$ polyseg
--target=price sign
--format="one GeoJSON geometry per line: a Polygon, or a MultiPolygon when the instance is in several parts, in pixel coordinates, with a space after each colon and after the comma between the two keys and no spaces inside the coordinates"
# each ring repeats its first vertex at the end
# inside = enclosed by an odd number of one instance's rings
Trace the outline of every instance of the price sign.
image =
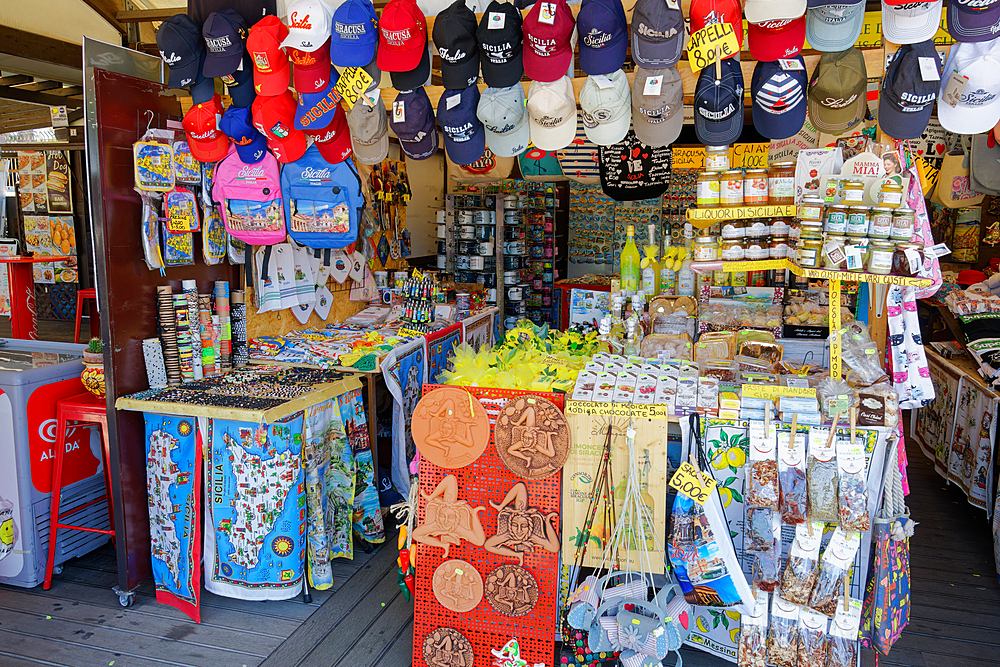
{"type": "Polygon", "coordinates": [[[709,475],[703,473],[700,480],[696,469],[689,462],[682,462],[679,468],[671,478],[669,486],[673,488],[699,505],[704,505],[708,500],[709,496],[716,485],[716,481],[709,475]]]}
{"type": "Polygon", "coordinates": [[[714,23],[706,26],[692,35],[687,48],[689,65],[692,72],[697,72],[713,64],[718,60],[725,59],[738,53],[740,49],[732,24],[728,23],[714,23]]]}
{"type": "Polygon", "coordinates": [[[362,96],[374,80],[364,69],[357,67],[349,67],[342,72],[336,85],[335,90],[344,102],[349,111],[362,96]]]}

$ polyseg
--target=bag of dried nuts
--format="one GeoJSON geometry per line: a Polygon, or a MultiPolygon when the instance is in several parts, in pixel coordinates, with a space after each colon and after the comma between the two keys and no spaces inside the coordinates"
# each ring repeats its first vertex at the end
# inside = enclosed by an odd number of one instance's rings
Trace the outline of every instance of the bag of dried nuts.
{"type": "Polygon", "coordinates": [[[804,608],[800,612],[798,622],[798,667],[825,667],[828,649],[827,640],[827,628],[829,620],[826,616],[813,610],[804,608]]]}
{"type": "Polygon", "coordinates": [[[824,525],[822,522],[809,522],[796,525],[794,538],[781,580],[780,595],[791,602],[803,605],[807,603],[818,573],[817,566],[824,525]]]}
{"type": "Polygon", "coordinates": [[[776,667],[797,667],[798,645],[798,617],[801,610],[800,606],[776,596],[772,604],[770,629],[767,642],[767,663],[776,667]]]}
{"type": "Polygon", "coordinates": [[[750,476],[749,492],[747,496],[747,507],[778,510],[778,471],[775,453],[775,442],[776,430],[773,425],[766,434],[763,421],[750,421],[748,434],[749,442],[750,476]]]}
{"type": "Polygon", "coordinates": [[[809,599],[808,606],[832,618],[836,612],[841,595],[845,593],[843,589],[843,580],[848,573],[860,546],[860,533],[838,527],[834,532],[822,556],[818,575],[809,599]]]}
{"type": "Polygon", "coordinates": [[[758,591],[751,614],[742,614],[740,624],[740,638],[737,657],[737,667],[765,667],[766,663],[767,630],[768,624],[768,604],[769,596],[767,592],[758,591]]]}

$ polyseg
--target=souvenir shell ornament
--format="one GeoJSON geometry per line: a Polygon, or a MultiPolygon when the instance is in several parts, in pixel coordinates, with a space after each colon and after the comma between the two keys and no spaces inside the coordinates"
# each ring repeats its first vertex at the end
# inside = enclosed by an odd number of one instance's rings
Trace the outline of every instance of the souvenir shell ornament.
{"type": "Polygon", "coordinates": [[[506,564],[498,567],[487,577],[485,588],[485,596],[496,610],[505,615],[514,617],[523,616],[531,612],[537,604],[539,591],[537,582],[531,573],[520,565],[506,564]]]}
{"type": "Polygon", "coordinates": [[[542,479],[548,477],[563,467],[568,457],[570,446],[570,431],[562,412],[552,403],[546,399],[534,396],[521,396],[512,399],[505,404],[496,420],[494,431],[494,438],[498,454],[511,471],[526,479],[542,479]]]}
{"type": "Polygon", "coordinates": [[[482,599],[484,586],[482,577],[472,564],[462,560],[454,559],[443,563],[435,570],[432,580],[432,588],[437,601],[445,608],[458,613],[468,612],[478,606],[482,599]]]}
{"type": "Polygon", "coordinates": [[[489,440],[489,420],[485,410],[479,400],[466,390],[455,387],[441,387],[423,396],[414,409],[411,429],[414,442],[422,456],[434,464],[444,468],[452,469],[464,467],[475,461],[485,449],[489,440]]]}
{"type": "Polygon", "coordinates": [[[423,646],[423,656],[426,663],[429,667],[473,667],[474,661],[474,654],[471,642],[456,629],[441,627],[426,635],[423,646]]]}

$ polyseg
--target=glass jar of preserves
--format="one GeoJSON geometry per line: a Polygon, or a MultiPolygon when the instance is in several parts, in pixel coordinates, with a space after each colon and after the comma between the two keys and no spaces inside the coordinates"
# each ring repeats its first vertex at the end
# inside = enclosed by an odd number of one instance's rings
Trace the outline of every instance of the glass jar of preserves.
{"type": "Polygon", "coordinates": [[[868,207],[861,205],[849,207],[846,228],[846,234],[854,236],[867,236],[869,225],[869,211],[868,207]]]}
{"type": "Polygon", "coordinates": [[[836,271],[842,269],[846,258],[845,252],[846,240],[846,236],[842,234],[829,234],[828,232],[824,243],[822,257],[822,268],[836,271]]]}
{"type": "Polygon", "coordinates": [[[751,239],[749,238],[744,241],[745,260],[765,260],[770,258],[770,242],[767,236],[751,239]]]}
{"type": "Polygon", "coordinates": [[[696,203],[699,208],[712,208],[720,206],[720,183],[718,173],[705,171],[701,173],[696,181],[696,203]]]}
{"type": "Polygon", "coordinates": [[[892,224],[893,212],[891,208],[880,206],[871,209],[868,233],[868,237],[874,239],[887,239],[890,233],[892,224]]]}
{"type": "Polygon", "coordinates": [[[768,169],[768,204],[775,205],[794,204],[795,161],[783,161],[772,163],[768,169]]]}
{"type": "Polygon", "coordinates": [[[746,205],[764,205],[768,203],[768,173],[766,169],[747,169],[744,175],[744,201],[746,205]]]}
{"type": "Polygon", "coordinates": [[[769,252],[769,259],[784,259],[788,257],[790,253],[789,238],[785,235],[772,235],[770,239],[769,252]]]}
{"type": "Polygon", "coordinates": [[[902,184],[890,179],[886,179],[881,183],[877,197],[877,201],[880,206],[895,209],[902,205],[903,194],[902,189],[902,184]]]}
{"type": "Polygon", "coordinates": [[[730,155],[728,145],[722,146],[706,146],[705,155],[705,169],[711,171],[725,171],[730,169],[730,155]]]}
{"type": "Polygon", "coordinates": [[[774,218],[771,222],[770,232],[772,236],[789,236],[791,231],[791,226],[789,223],[789,219],[783,218],[774,218]]]}
{"type": "Polygon", "coordinates": [[[718,253],[719,249],[716,237],[698,237],[694,239],[692,249],[694,261],[715,261],[719,259],[718,253]]]}
{"type": "Polygon", "coordinates": [[[868,273],[887,275],[891,273],[895,246],[893,241],[886,239],[875,239],[871,241],[868,262],[866,269],[868,273]]]}
{"type": "Polygon", "coordinates": [[[840,187],[841,179],[835,176],[830,176],[823,191],[822,196],[825,202],[829,204],[835,202],[840,187]]]}
{"type": "Polygon", "coordinates": [[[828,233],[841,234],[846,233],[848,212],[849,207],[841,204],[836,204],[826,208],[824,228],[828,233]]]}
{"type": "Polygon", "coordinates": [[[796,257],[797,262],[801,267],[808,268],[818,268],[822,246],[822,238],[802,238],[797,246],[796,257]]]}
{"type": "Polygon", "coordinates": [[[915,212],[911,209],[907,207],[901,207],[896,209],[893,213],[892,225],[889,237],[894,240],[901,241],[909,241],[914,234],[915,212]]]}
{"type": "Polygon", "coordinates": [[[822,237],[823,229],[822,224],[816,221],[800,221],[799,224],[801,232],[799,236],[812,235],[822,237]]]}
{"type": "Polygon", "coordinates": [[[863,181],[847,181],[842,183],[842,202],[846,204],[861,204],[864,198],[865,184],[863,181]]]}
{"type": "Polygon", "coordinates": [[[742,206],[744,202],[744,197],[743,184],[744,186],[743,174],[741,170],[736,169],[723,172],[720,177],[720,205],[723,207],[731,207],[742,206]]]}
{"type": "Polygon", "coordinates": [[[810,220],[823,221],[824,206],[823,202],[817,195],[805,195],[802,199],[797,208],[797,216],[802,220],[810,220]]]}
{"type": "Polygon", "coordinates": [[[904,241],[896,243],[892,261],[892,273],[900,276],[909,277],[917,276],[923,265],[924,257],[923,248],[923,244],[915,242],[904,241]]]}
{"type": "Polygon", "coordinates": [[[742,238],[736,238],[732,239],[726,239],[721,242],[720,254],[723,261],[742,261],[745,257],[745,252],[742,238]]]}
{"type": "Polygon", "coordinates": [[[746,230],[746,224],[743,219],[724,221],[721,225],[721,239],[740,239],[744,238],[746,230]]]}
{"type": "Polygon", "coordinates": [[[748,238],[759,238],[768,236],[771,231],[771,226],[768,219],[755,218],[746,221],[745,230],[745,236],[748,238]]]}

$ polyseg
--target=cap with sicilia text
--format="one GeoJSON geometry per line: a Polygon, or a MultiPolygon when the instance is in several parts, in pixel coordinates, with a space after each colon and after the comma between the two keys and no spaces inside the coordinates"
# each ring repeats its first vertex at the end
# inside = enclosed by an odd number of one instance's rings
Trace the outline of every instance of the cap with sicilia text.
{"type": "Polygon", "coordinates": [[[678,0],[670,2],[663,0],[638,0],[634,6],[630,28],[632,56],[637,65],[648,68],[661,68],[673,66],[679,61],[685,45],[685,22],[678,0]]]}
{"type": "Polygon", "coordinates": [[[629,28],[621,0],[590,0],[581,7],[577,19],[577,25],[579,44],[580,66],[587,74],[609,74],[621,68],[625,61],[628,44],[629,28]]]}
{"type": "Polygon", "coordinates": [[[445,90],[439,100],[437,112],[437,122],[441,126],[445,148],[448,158],[458,165],[471,164],[482,157],[486,144],[483,124],[476,115],[480,97],[478,86],[471,86],[460,90],[445,90]]]}
{"type": "Polygon", "coordinates": [[[608,146],[622,141],[630,128],[633,114],[631,88],[627,77],[621,69],[606,75],[590,75],[584,83],[579,95],[580,116],[583,122],[585,134],[590,141],[599,146],[608,146]]]}
{"type": "Polygon", "coordinates": [[[678,137],[683,125],[683,88],[681,76],[676,67],[661,69],[637,68],[632,88],[631,99],[633,128],[639,141],[648,146],[661,147],[673,143],[678,137]]]}
{"type": "Polygon", "coordinates": [[[823,53],[810,79],[808,93],[808,114],[811,121],[818,129],[834,134],[841,134],[859,125],[865,116],[867,105],[867,72],[863,54],[855,46],[843,51],[823,53]]]}
{"type": "Polygon", "coordinates": [[[882,5],[882,27],[885,39],[897,44],[910,44],[925,41],[933,38],[939,28],[942,11],[942,0],[936,0],[929,2],[889,3],[883,0],[882,5]]]}
{"type": "Polygon", "coordinates": [[[990,131],[1000,120],[1000,39],[986,42],[962,42],[951,46],[943,72],[937,107],[938,120],[945,129],[954,133],[971,135],[990,131]],[[953,78],[953,74],[964,83],[959,89],[949,90],[949,83],[953,78]]]}
{"type": "Polygon", "coordinates": [[[916,139],[923,133],[929,123],[940,86],[941,66],[934,44],[930,39],[916,44],[902,45],[894,55],[882,80],[878,109],[878,124],[884,133],[896,140],[916,139]]]}
{"type": "Polygon", "coordinates": [[[322,0],[295,0],[289,4],[287,19],[288,35],[282,42],[281,46],[285,48],[294,48],[304,51],[314,51],[324,46],[331,36],[332,24],[332,13],[328,4],[322,0]]]}
{"type": "Polygon", "coordinates": [[[963,42],[978,42],[995,40],[1000,34],[1000,0],[949,0],[947,15],[947,21],[948,31],[954,39],[963,42]]]}
{"type": "Polygon", "coordinates": [[[716,66],[710,66],[701,70],[696,86],[694,101],[694,121],[696,136],[699,142],[708,145],[722,145],[731,143],[738,139],[743,129],[744,105],[744,92],[743,75],[739,62],[732,59],[724,59],[719,64],[720,76],[716,78],[716,66]]]}
{"type": "Polygon", "coordinates": [[[520,81],[524,73],[523,62],[523,50],[522,15],[512,3],[493,0],[486,9],[479,24],[476,35],[480,53],[480,61],[482,76],[489,87],[500,88],[509,87],[520,81]]]}
{"type": "Polygon", "coordinates": [[[692,35],[709,25],[728,23],[733,26],[734,32],[741,50],[743,46],[743,32],[742,23],[743,15],[739,0],[692,0],[690,7],[690,30],[692,35]]]}
{"type": "Polygon", "coordinates": [[[330,81],[332,68],[329,49],[325,43],[322,48],[311,51],[304,51],[294,48],[287,48],[288,57],[293,66],[292,73],[293,84],[297,93],[316,93],[326,88],[330,81]]]}
{"type": "MultiPolygon", "coordinates": [[[[306,135],[311,137],[324,160],[332,164],[342,162],[352,155],[352,146],[351,137],[346,117],[342,107],[338,104],[333,112],[331,121],[323,129],[310,128],[305,130],[306,135]]],[[[359,100],[356,104],[364,104],[359,100]]]]}
{"type": "Polygon", "coordinates": [[[195,83],[200,77],[205,47],[200,28],[187,14],[176,14],[163,21],[156,33],[157,46],[162,60],[169,67],[168,87],[173,88],[189,87],[195,83]]]}
{"type": "Polygon", "coordinates": [[[750,52],[753,58],[759,61],[771,61],[792,58],[801,53],[805,39],[805,26],[806,20],[804,15],[793,19],[770,19],[754,24],[748,24],[747,35],[750,52]]]}
{"type": "Polygon", "coordinates": [[[219,119],[223,112],[221,99],[216,95],[209,102],[193,105],[184,116],[182,123],[192,155],[201,162],[215,162],[225,157],[229,150],[229,138],[218,127],[219,119]]]}
{"type": "Polygon", "coordinates": [[[552,82],[566,76],[574,54],[572,38],[575,30],[575,20],[572,12],[565,0],[539,0],[531,8],[522,23],[523,39],[523,64],[525,74],[535,82],[552,82]]]}
{"type": "Polygon", "coordinates": [[[552,82],[533,81],[529,86],[526,103],[529,119],[530,137],[533,144],[540,149],[547,151],[559,150],[569,145],[576,136],[577,126],[577,111],[572,81],[565,75],[552,82]]]}
{"type": "Polygon", "coordinates": [[[324,89],[314,93],[301,93],[298,97],[298,103],[295,118],[295,128],[304,130],[306,129],[317,130],[327,127],[332,121],[340,100],[340,94],[334,90],[339,77],[336,69],[331,66],[329,80],[324,89]]]}

